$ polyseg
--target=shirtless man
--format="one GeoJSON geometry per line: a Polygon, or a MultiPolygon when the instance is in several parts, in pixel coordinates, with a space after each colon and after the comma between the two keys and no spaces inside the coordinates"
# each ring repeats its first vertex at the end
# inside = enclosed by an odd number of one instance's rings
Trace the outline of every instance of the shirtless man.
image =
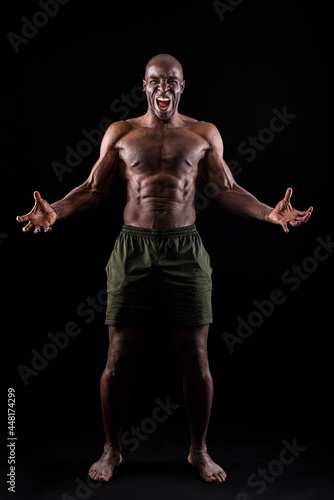
{"type": "Polygon", "coordinates": [[[127,201],[124,212],[124,227],[117,239],[107,267],[108,279],[108,300],[106,322],[109,326],[109,346],[107,363],[101,379],[101,397],[104,428],[106,437],[103,456],[89,469],[89,475],[93,480],[106,482],[111,478],[114,468],[122,462],[120,438],[125,405],[129,391],[131,370],[145,332],[145,321],[153,305],[153,298],[161,292],[160,301],[165,311],[183,374],[184,399],[190,427],[191,441],[188,459],[206,482],[224,482],[226,477],[224,470],[211,459],[207,452],[206,437],[212,403],[213,387],[207,356],[207,340],[211,314],[211,269],[208,256],[196,231],[194,202],[196,187],[204,175],[220,205],[231,212],[280,225],[288,232],[288,225],[295,227],[309,219],[313,207],[305,211],[294,210],[290,204],[291,188],[287,189],[284,199],[273,208],[262,203],[236,183],[223,157],[223,141],[215,125],[187,117],[178,113],[178,105],[185,86],[181,64],[172,55],[160,54],[148,62],[143,83],[149,110],[142,116],[111,124],[102,141],[100,155],[87,180],[67,194],[63,199],[50,205],[35,191],[35,205],[28,215],[17,217],[18,222],[29,221],[22,231],[48,232],[56,221],[85,213],[100,204],[110,191],[119,173],[127,191],[127,201]]]}

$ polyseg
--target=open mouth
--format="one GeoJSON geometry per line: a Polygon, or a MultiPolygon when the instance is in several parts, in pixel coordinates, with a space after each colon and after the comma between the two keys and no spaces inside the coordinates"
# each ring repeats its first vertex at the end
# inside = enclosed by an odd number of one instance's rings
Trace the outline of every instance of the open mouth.
{"type": "Polygon", "coordinates": [[[169,109],[171,102],[172,101],[168,98],[164,97],[157,97],[156,102],[157,100],[157,105],[159,109],[160,110],[165,112],[166,111],[169,109]]]}

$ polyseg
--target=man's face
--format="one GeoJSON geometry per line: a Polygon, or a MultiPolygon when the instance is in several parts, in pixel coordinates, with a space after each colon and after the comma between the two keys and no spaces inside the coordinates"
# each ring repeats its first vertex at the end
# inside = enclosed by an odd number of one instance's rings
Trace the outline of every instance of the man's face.
{"type": "Polygon", "coordinates": [[[184,88],[185,83],[183,79],[182,71],[178,66],[168,62],[161,62],[150,66],[147,70],[143,82],[143,87],[146,93],[149,109],[155,116],[164,121],[169,120],[177,111],[180,98],[184,88]]]}

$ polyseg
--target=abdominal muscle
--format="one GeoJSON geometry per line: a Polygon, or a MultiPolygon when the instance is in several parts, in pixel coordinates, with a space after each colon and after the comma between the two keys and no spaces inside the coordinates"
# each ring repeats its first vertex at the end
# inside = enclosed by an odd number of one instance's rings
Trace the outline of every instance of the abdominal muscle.
{"type": "Polygon", "coordinates": [[[156,229],[170,229],[180,227],[184,227],[195,223],[196,215],[193,200],[194,200],[195,186],[191,186],[193,182],[172,176],[156,176],[146,177],[141,183],[140,179],[130,179],[127,187],[128,197],[128,201],[125,207],[123,216],[125,224],[143,228],[156,229]]]}

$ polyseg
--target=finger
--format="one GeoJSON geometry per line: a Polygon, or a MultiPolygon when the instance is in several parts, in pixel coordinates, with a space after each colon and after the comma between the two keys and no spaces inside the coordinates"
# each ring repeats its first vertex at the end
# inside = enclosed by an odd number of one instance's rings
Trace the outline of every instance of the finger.
{"type": "Polygon", "coordinates": [[[36,191],[33,193],[34,197],[36,203],[40,202],[42,198],[41,197],[40,193],[37,191],[36,191]]]}
{"type": "Polygon", "coordinates": [[[289,231],[289,230],[286,222],[284,222],[281,224],[283,229],[287,234],[289,231]]]}
{"type": "Polygon", "coordinates": [[[302,222],[306,222],[310,217],[312,213],[312,211],[308,211],[304,212],[300,212],[294,219],[302,222]]]}
{"type": "Polygon", "coordinates": [[[310,217],[313,211],[313,207],[312,206],[306,211],[309,219],[309,217],[310,217]]]}
{"type": "Polygon", "coordinates": [[[311,216],[311,213],[312,212],[308,213],[301,219],[301,223],[302,222],[304,223],[308,221],[311,216]]]}
{"type": "Polygon", "coordinates": [[[286,191],[284,198],[284,200],[288,203],[289,203],[291,198],[292,194],[293,191],[291,187],[289,187],[286,191]]]}
{"type": "Polygon", "coordinates": [[[295,217],[296,220],[301,220],[302,222],[305,217],[309,218],[311,215],[313,211],[313,207],[311,207],[306,211],[298,211],[295,217]]]}
{"type": "Polygon", "coordinates": [[[16,220],[21,223],[22,222],[29,220],[29,214],[27,214],[22,216],[18,216],[17,215],[16,220]]]}
{"type": "Polygon", "coordinates": [[[33,225],[30,221],[22,230],[24,232],[28,232],[33,225]]]}
{"type": "Polygon", "coordinates": [[[303,222],[305,218],[310,216],[311,214],[307,212],[301,212],[297,214],[292,220],[294,220],[298,221],[303,222]]]}
{"type": "Polygon", "coordinates": [[[313,207],[311,207],[305,211],[298,211],[298,215],[300,216],[304,216],[306,214],[311,214],[313,211],[313,207]]]}
{"type": "Polygon", "coordinates": [[[48,226],[49,227],[44,227],[44,232],[48,232],[52,230],[52,227],[48,226]]]}
{"type": "Polygon", "coordinates": [[[301,223],[301,221],[296,220],[292,220],[291,222],[290,220],[290,224],[292,227],[296,227],[300,225],[301,223]]]}
{"type": "Polygon", "coordinates": [[[40,226],[35,226],[34,233],[36,234],[40,232],[41,232],[41,230],[40,226]]]}
{"type": "Polygon", "coordinates": [[[295,214],[296,212],[296,216],[295,217],[300,219],[301,218],[307,214],[309,213],[306,211],[299,211],[297,212],[296,210],[295,214]]]}

